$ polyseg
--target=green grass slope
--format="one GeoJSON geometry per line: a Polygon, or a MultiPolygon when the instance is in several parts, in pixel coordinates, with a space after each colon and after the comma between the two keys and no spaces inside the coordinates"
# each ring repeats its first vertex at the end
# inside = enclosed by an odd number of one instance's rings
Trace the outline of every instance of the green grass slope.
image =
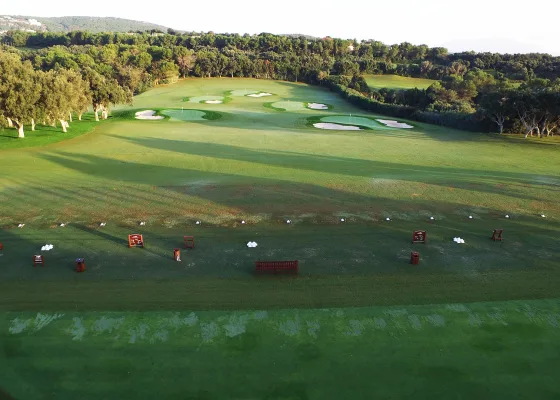
{"type": "Polygon", "coordinates": [[[69,136],[41,130],[22,141],[9,137],[11,129],[0,133],[0,244],[0,387],[16,398],[74,398],[310,399],[434,397],[556,398],[558,377],[553,350],[559,335],[559,307],[557,299],[560,285],[560,260],[559,139],[533,140],[481,135],[413,122],[414,129],[383,128],[358,131],[325,131],[312,127],[312,121],[366,118],[376,127],[378,115],[366,114],[324,89],[285,82],[225,79],[189,79],[136,96],[133,106],[119,108],[108,121],[73,123],[69,136]],[[299,277],[254,277],[254,260],[299,259],[299,277]],[[288,101],[301,104],[315,102],[332,105],[330,110],[293,109],[280,112],[266,105],[288,101]],[[173,249],[182,247],[182,235],[195,235],[196,249],[183,252],[180,264],[172,260],[173,249]],[[128,233],[143,233],[147,248],[128,249],[126,239],[128,233]],[[223,104],[190,103],[183,100],[199,96],[231,97],[223,104]],[[166,120],[144,121],[134,119],[135,111],[157,110],[166,120]],[[428,244],[411,244],[414,229],[428,230],[428,244]],[[78,275],[73,269],[76,257],[85,257],[87,271],[78,275]],[[233,95],[252,91],[274,93],[274,99],[233,95]],[[45,255],[46,268],[32,268],[32,255],[45,255]],[[504,242],[491,242],[492,229],[504,228],[504,242]],[[421,264],[414,267],[408,264],[412,250],[421,252],[421,264]],[[466,240],[463,246],[451,241],[457,235],[466,240]],[[40,252],[44,244],[54,244],[52,251],[40,252]],[[258,241],[258,248],[246,248],[247,241],[258,241]]]}
{"type": "Polygon", "coordinates": [[[196,311],[137,313],[104,312],[96,313],[8,313],[0,321],[0,381],[4,389],[17,398],[33,400],[48,397],[63,399],[133,398],[138,399],[169,398],[194,399],[320,399],[457,398],[521,399],[526,398],[553,399],[559,396],[557,358],[550,345],[560,340],[560,304],[558,300],[540,301],[336,309],[221,312],[202,312],[196,311]]]}
{"type": "Polygon", "coordinates": [[[364,77],[368,85],[373,89],[387,88],[394,89],[413,89],[411,88],[425,89],[435,82],[435,80],[419,78],[406,77],[395,75],[365,75],[364,77]]]}

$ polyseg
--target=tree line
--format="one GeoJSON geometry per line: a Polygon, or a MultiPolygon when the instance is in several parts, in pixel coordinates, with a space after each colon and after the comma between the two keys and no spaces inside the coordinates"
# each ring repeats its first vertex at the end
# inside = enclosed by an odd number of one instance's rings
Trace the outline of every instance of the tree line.
{"type": "Polygon", "coordinates": [[[109,108],[112,104],[132,102],[132,92],[127,88],[122,86],[114,79],[105,76],[89,67],[79,71],[63,68],[44,71],[34,69],[30,61],[22,61],[18,54],[0,51],[0,124],[18,129],[18,138],[25,138],[24,126],[28,124],[33,132],[37,123],[56,126],[57,121],[65,133],[75,114],[80,121],[83,115],[91,106],[95,115],[95,119],[99,122],[99,112],[103,119],[107,119],[109,108]]]}
{"type": "MultiPolygon", "coordinates": [[[[485,53],[448,54],[446,49],[404,44],[388,46],[380,42],[322,38],[294,37],[265,34],[258,35],[174,34],[157,32],[103,33],[77,32],[65,33],[38,33],[12,32],[2,39],[5,44],[0,52],[3,61],[0,67],[0,113],[7,124],[33,124],[37,121],[51,123],[59,121],[64,130],[72,113],[79,115],[85,102],[93,108],[97,120],[99,112],[105,119],[111,104],[130,102],[133,95],[159,84],[173,82],[182,77],[246,77],[304,82],[325,85],[367,110],[465,129],[481,131],[519,132],[549,135],[556,131],[558,80],[560,76],[560,58],[541,54],[529,55],[500,55],[485,53]],[[365,73],[382,73],[435,78],[437,82],[425,90],[371,90],[361,75],[365,73]],[[16,115],[17,95],[10,87],[19,87],[16,93],[27,90],[34,95],[19,96],[32,104],[26,112],[27,107],[20,107],[20,115],[16,115]],[[17,49],[11,45],[47,46],[33,50],[17,49]],[[74,92],[82,93],[85,98],[79,101],[72,97],[74,92]],[[18,77],[20,84],[6,76],[18,77]],[[67,87],[57,82],[65,80],[67,87]]],[[[17,125],[23,135],[23,125],[17,125]]]]}
{"type": "Polygon", "coordinates": [[[154,30],[123,33],[94,33],[82,31],[64,32],[41,32],[37,33],[20,31],[8,32],[2,39],[2,43],[18,47],[86,46],[124,45],[131,46],[172,48],[181,47],[198,52],[202,49],[216,49],[218,53],[239,52],[255,55],[273,63],[272,56],[290,53],[298,57],[308,56],[317,56],[323,58],[333,58],[338,62],[334,74],[351,75],[355,73],[382,73],[436,79],[467,72],[472,69],[491,70],[513,80],[527,80],[535,78],[553,79],[560,75],[560,58],[545,54],[508,54],[467,52],[450,54],[447,49],[440,47],[431,48],[425,45],[415,45],[406,42],[398,44],[389,45],[373,40],[348,40],[328,37],[324,38],[297,37],[264,33],[257,35],[198,33],[193,32],[180,34],[170,30],[173,34],[166,34],[154,30]]]}

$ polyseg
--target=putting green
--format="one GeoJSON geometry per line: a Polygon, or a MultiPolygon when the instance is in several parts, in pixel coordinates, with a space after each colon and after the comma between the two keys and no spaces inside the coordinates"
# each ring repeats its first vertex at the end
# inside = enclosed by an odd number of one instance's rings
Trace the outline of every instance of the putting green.
{"type": "Polygon", "coordinates": [[[346,116],[339,115],[337,116],[330,116],[321,118],[320,121],[323,122],[340,124],[357,126],[375,130],[391,130],[395,129],[386,126],[372,119],[364,117],[346,116]]]}
{"type": "Polygon", "coordinates": [[[222,101],[222,102],[226,99],[222,96],[206,95],[208,96],[202,96],[190,97],[187,102],[194,103],[204,103],[207,101],[222,101]]]}
{"type": "Polygon", "coordinates": [[[272,107],[276,109],[287,111],[295,111],[306,110],[307,108],[306,109],[305,103],[301,102],[293,101],[278,101],[280,102],[275,102],[271,104],[272,107]]]}
{"type": "Polygon", "coordinates": [[[207,119],[205,118],[206,112],[196,110],[165,110],[161,113],[169,117],[171,121],[203,121],[207,119]]]}

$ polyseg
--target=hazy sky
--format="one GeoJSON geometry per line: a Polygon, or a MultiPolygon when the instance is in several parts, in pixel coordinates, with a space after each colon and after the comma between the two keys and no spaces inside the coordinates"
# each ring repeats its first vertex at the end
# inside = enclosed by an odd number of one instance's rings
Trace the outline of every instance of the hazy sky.
{"type": "Polygon", "coordinates": [[[0,14],[43,16],[111,16],[153,22],[180,30],[249,33],[301,33],[316,36],[329,36],[342,38],[375,39],[390,44],[406,41],[416,44],[447,47],[452,51],[468,50],[510,52],[543,52],[560,55],[560,30],[558,26],[560,15],[560,0],[475,0],[456,2],[445,0],[421,0],[347,1],[319,0],[315,1],[293,0],[266,1],[260,0],[223,0],[199,1],[195,0],[135,1],[122,0],[97,2],[69,0],[27,0],[13,1],[1,0],[0,14]]]}

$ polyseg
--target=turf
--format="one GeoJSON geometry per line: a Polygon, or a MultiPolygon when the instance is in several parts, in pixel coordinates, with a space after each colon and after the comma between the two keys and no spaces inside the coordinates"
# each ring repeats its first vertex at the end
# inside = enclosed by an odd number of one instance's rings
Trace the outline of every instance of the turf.
{"type": "Polygon", "coordinates": [[[205,112],[196,110],[165,110],[161,113],[170,117],[170,120],[175,121],[205,121],[205,112]]]}
{"type": "Polygon", "coordinates": [[[421,89],[425,89],[437,81],[433,80],[420,78],[405,77],[394,75],[365,75],[364,77],[369,87],[373,89],[387,88],[394,89],[411,89],[416,88],[421,89]]]}
{"type": "Polygon", "coordinates": [[[549,346],[560,339],[560,302],[556,300],[495,303],[454,304],[433,306],[381,307],[339,309],[220,312],[183,311],[179,312],[135,313],[110,312],[6,313],[0,321],[0,337],[4,348],[0,356],[0,368],[4,389],[17,398],[38,399],[49,397],[60,399],[135,398],[219,399],[224,398],[294,399],[445,398],[552,399],[559,397],[557,355],[549,346]]]}
{"type": "Polygon", "coordinates": [[[109,122],[105,121],[95,122],[93,114],[84,114],[81,121],[75,120],[71,123],[65,134],[59,124],[55,127],[50,126],[36,125],[36,130],[32,131],[30,126],[25,126],[24,132],[25,136],[24,140],[19,139],[17,130],[12,128],[0,128],[0,151],[10,149],[19,149],[29,147],[40,147],[68,140],[90,132],[95,128],[109,122]]]}
{"type": "Polygon", "coordinates": [[[387,128],[350,132],[321,131],[310,126],[310,121],[343,116],[373,120],[384,116],[366,114],[325,89],[292,83],[226,78],[183,81],[151,90],[135,98],[134,107],[120,107],[107,122],[84,122],[81,136],[0,140],[3,171],[0,178],[0,241],[4,246],[0,260],[0,309],[6,317],[0,331],[0,385],[20,398],[44,398],[42,389],[58,398],[107,398],[110,389],[120,398],[171,398],[181,393],[182,398],[371,398],[370,392],[382,397],[424,397],[433,392],[440,397],[474,396],[554,398],[555,371],[548,356],[559,330],[545,319],[558,314],[557,302],[531,302],[540,312],[540,322],[520,320],[519,303],[476,305],[482,323],[480,327],[436,304],[556,298],[559,286],[560,226],[558,137],[543,140],[475,134],[417,123],[411,131],[387,128]],[[143,322],[154,328],[168,313],[194,310],[203,322],[162,342],[151,334],[143,343],[126,344],[143,322]],[[237,315],[260,309],[270,311],[270,324],[247,325],[247,333],[232,340],[222,335],[216,344],[201,343],[201,335],[237,315]],[[90,326],[111,311],[128,320],[119,340],[107,332],[87,336],[89,341],[73,341],[66,330],[80,317],[90,326]],[[255,260],[300,259],[301,277],[255,277],[251,271],[255,260]],[[269,103],[237,94],[246,89],[274,93],[281,102],[331,104],[334,110],[316,111],[302,108],[280,112],[263,106],[269,103]],[[361,328],[360,321],[378,318],[388,310],[367,307],[406,305],[407,315],[380,332],[366,323],[362,335],[343,335],[361,328]],[[181,110],[190,115],[205,113],[205,120],[175,121],[141,121],[133,119],[135,110],[171,110],[177,118],[181,110]],[[39,331],[10,332],[14,319],[37,321],[37,312],[66,314],[39,331]],[[172,253],[187,233],[196,236],[196,249],[182,254],[182,263],[173,262],[172,253]],[[279,326],[305,315],[305,337],[286,335],[279,326]],[[232,100],[218,105],[184,102],[185,96],[225,96],[232,100]],[[46,268],[32,268],[30,258],[49,242],[55,249],[45,253],[46,268]],[[126,234],[144,233],[146,249],[127,249],[126,234]],[[341,311],[349,318],[325,318],[319,308],[365,308],[341,311]],[[428,230],[428,244],[411,245],[411,236],[414,229],[428,230]],[[311,323],[316,320],[326,328],[309,349],[311,323]],[[72,272],[76,257],[86,257],[86,273],[72,272]],[[491,242],[492,229],[505,228],[503,243],[491,242]],[[421,265],[410,267],[410,251],[421,251],[421,265]],[[488,315],[497,315],[496,307],[504,311],[506,325],[488,315]],[[444,317],[445,331],[438,330],[439,317],[427,318],[436,314],[444,317]],[[310,363],[300,352],[321,355],[310,363]],[[255,250],[245,247],[250,239],[259,242],[255,250]],[[463,246],[451,241],[457,235],[466,240],[463,246]],[[173,386],[177,376],[189,377],[173,386]]]}
{"type": "Polygon", "coordinates": [[[292,101],[279,101],[271,104],[272,107],[278,109],[278,110],[289,111],[300,111],[305,110],[307,109],[305,105],[306,104],[302,102],[292,101]]]}

